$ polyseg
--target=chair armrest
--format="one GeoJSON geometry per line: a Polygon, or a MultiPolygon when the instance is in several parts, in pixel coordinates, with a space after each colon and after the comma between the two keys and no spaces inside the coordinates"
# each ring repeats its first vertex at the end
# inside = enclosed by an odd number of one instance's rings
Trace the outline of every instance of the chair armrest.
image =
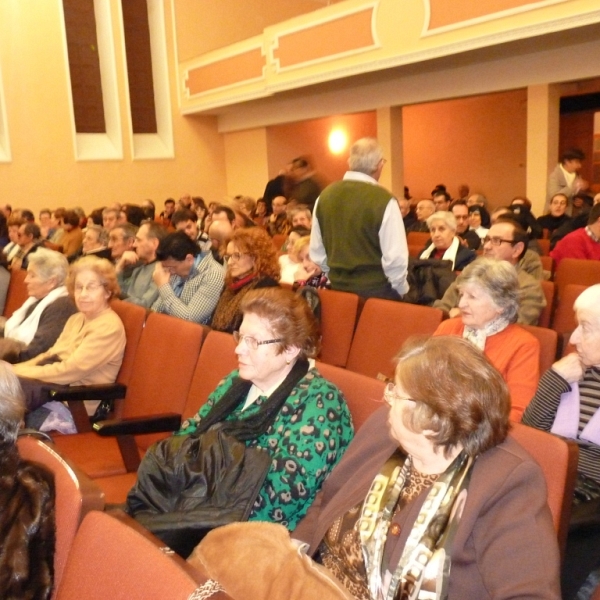
{"type": "Polygon", "coordinates": [[[49,390],[49,395],[53,400],[60,401],[108,400],[115,400],[124,398],[127,390],[127,386],[117,383],[112,384],[102,384],[92,385],[72,386],[54,389],[49,390]]]}
{"type": "Polygon", "coordinates": [[[146,417],[142,417],[118,420],[107,420],[94,423],[93,430],[101,436],[107,437],[110,436],[135,435],[154,433],[172,432],[178,430],[181,425],[181,415],[176,413],[165,413],[165,414],[146,417]]]}

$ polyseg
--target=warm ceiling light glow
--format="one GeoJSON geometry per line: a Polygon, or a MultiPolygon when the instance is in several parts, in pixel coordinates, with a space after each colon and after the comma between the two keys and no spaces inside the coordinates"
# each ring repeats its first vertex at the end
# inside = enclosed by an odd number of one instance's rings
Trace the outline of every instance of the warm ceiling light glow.
{"type": "Polygon", "coordinates": [[[343,152],[347,147],[348,141],[347,135],[345,131],[341,129],[333,129],[329,136],[328,143],[330,151],[334,154],[339,154],[343,152]]]}

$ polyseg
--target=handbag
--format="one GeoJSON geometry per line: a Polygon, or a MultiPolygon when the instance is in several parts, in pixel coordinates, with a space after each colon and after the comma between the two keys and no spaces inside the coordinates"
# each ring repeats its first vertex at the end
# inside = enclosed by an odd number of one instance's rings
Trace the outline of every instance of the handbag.
{"type": "Polygon", "coordinates": [[[127,512],[182,557],[186,558],[201,540],[211,529],[231,522],[247,520],[270,467],[271,458],[268,452],[260,448],[250,447],[224,431],[220,422],[203,433],[183,436],[174,436],[158,442],[149,448],[139,467],[137,482],[127,496],[127,512]]]}

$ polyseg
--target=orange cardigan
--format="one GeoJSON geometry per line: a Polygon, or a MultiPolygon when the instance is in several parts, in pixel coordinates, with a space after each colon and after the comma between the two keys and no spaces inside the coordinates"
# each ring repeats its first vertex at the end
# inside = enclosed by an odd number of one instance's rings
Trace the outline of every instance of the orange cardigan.
{"type": "MultiPolygon", "coordinates": [[[[524,410],[535,394],[539,378],[539,342],[534,336],[517,325],[511,324],[504,330],[487,338],[484,353],[501,374],[508,385],[511,397],[511,409],[510,418],[515,421],[520,422],[524,410]]],[[[442,322],[433,335],[454,335],[462,337],[464,330],[464,325],[461,318],[457,317],[442,322]]]]}

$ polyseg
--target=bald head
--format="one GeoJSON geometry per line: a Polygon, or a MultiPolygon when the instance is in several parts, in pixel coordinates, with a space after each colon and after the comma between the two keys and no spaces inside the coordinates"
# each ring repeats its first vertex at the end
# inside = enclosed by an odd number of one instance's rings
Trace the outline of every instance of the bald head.
{"type": "Polygon", "coordinates": [[[233,228],[231,224],[228,220],[220,220],[218,221],[213,221],[208,230],[208,234],[211,241],[212,247],[215,250],[220,251],[225,249],[233,234],[233,228]]]}

